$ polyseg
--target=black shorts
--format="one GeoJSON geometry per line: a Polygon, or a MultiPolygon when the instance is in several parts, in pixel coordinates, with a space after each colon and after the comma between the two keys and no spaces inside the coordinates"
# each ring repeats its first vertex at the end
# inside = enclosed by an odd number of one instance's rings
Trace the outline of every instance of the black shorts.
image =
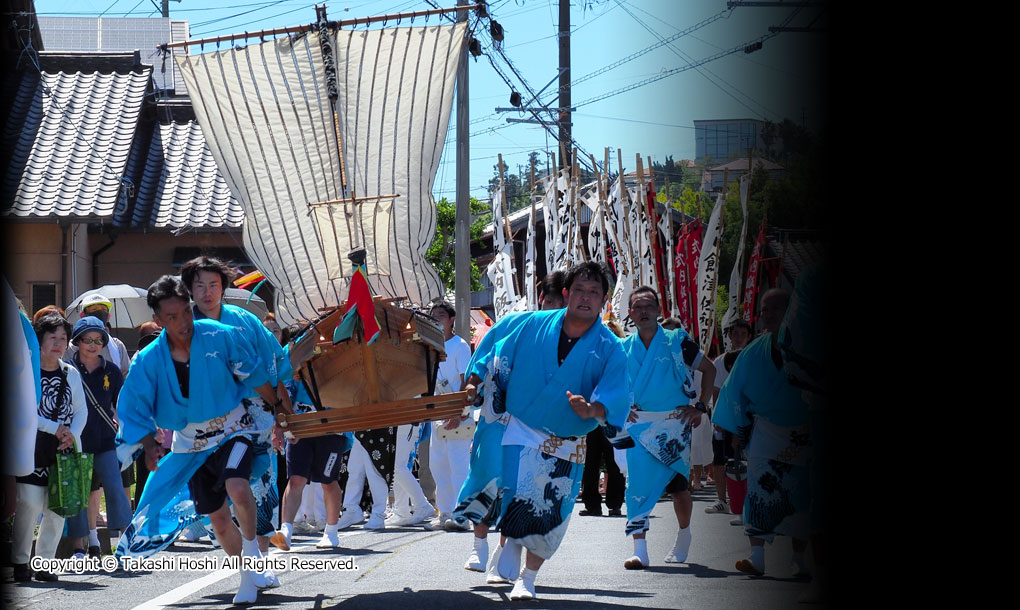
{"type": "Polygon", "coordinates": [[[243,478],[246,482],[250,478],[254,456],[254,448],[251,440],[246,435],[236,435],[225,442],[211,454],[189,481],[188,486],[198,514],[207,515],[221,508],[227,499],[225,484],[226,480],[232,478],[243,478]]]}
{"type": "Polygon", "coordinates": [[[340,474],[340,467],[346,444],[345,437],[332,434],[323,436],[303,439],[296,443],[287,443],[286,452],[287,476],[300,476],[314,483],[331,483],[337,480],[340,474]]]}
{"type": "Polygon", "coordinates": [[[719,439],[713,438],[712,442],[713,450],[713,465],[720,466],[724,466],[729,458],[735,457],[732,445],[732,433],[728,431],[724,431],[724,439],[719,439]]]}
{"type": "Polygon", "coordinates": [[[677,473],[672,480],[666,485],[664,492],[670,494],[683,492],[689,489],[689,483],[686,477],[677,473]]]}

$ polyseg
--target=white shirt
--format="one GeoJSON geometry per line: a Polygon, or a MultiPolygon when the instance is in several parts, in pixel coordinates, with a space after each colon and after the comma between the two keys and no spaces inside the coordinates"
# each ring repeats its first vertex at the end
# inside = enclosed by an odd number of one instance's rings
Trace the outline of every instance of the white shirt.
{"type": "Polygon", "coordinates": [[[436,390],[437,395],[459,391],[461,386],[461,376],[467,369],[471,356],[470,347],[460,336],[456,335],[445,342],[446,359],[440,362],[437,379],[436,390]]]}

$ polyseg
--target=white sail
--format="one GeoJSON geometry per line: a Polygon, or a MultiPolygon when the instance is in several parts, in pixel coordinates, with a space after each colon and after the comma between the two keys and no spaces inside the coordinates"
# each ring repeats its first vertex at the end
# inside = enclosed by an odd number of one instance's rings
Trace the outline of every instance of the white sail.
{"type": "Polygon", "coordinates": [[[218,52],[176,57],[204,134],[223,176],[245,210],[244,241],[246,253],[276,288],[276,316],[284,323],[317,317],[319,308],[340,305],[345,297],[350,267],[345,254],[359,246],[367,248],[369,280],[375,293],[423,304],[442,295],[441,281],[424,257],[436,229],[435,205],[431,192],[447,130],[457,70],[465,41],[466,23],[445,26],[331,31],[322,41],[318,31],[218,52]],[[327,88],[327,65],[332,65],[337,85],[336,115],[327,88]],[[328,42],[330,52],[324,55],[322,42],[328,42]]]}

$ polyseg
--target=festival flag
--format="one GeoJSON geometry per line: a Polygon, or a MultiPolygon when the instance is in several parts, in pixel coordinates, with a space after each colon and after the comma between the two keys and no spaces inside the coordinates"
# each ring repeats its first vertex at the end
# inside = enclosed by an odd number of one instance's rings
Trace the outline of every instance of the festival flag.
{"type": "Polygon", "coordinates": [[[486,272],[493,288],[494,320],[500,320],[502,316],[511,311],[517,306],[518,301],[513,282],[513,271],[509,249],[513,244],[505,244],[501,250],[497,251],[493,260],[489,265],[486,272]]]}
{"type": "Polygon", "coordinates": [[[701,247],[701,255],[698,267],[697,284],[698,288],[696,309],[697,313],[699,345],[704,346],[709,346],[715,327],[715,303],[719,258],[719,246],[722,224],[722,213],[725,206],[725,198],[720,194],[712,211],[704,240],[701,247]]]}
{"type": "Polygon", "coordinates": [[[557,209],[559,195],[555,177],[549,176],[545,182],[546,193],[542,203],[545,231],[545,260],[547,273],[555,272],[555,255],[557,248],[557,241],[559,234],[559,223],[557,209]]]}
{"type": "Polygon", "coordinates": [[[553,264],[552,270],[567,270],[573,261],[575,222],[574,212],[569,202],[569,168],[560,170],[557,185],[558,190],[556,207],[558,234],[556,240],[553,264]]]}
{"type": "Polygon", "coordinates": [[[765,246],[767,242],[765,237],[766,225],[766,218],[763,218],[758,236],[751,252],[745,284],[743,317],[753,326],[757,319],[755,308],[755,303],[758,290],[758,274],[761,263],[762,255],[765,246]]]}
{"type": "Polygon", "coordinates": [[[668,295],[670,316],[679,316],[675,263],[674,250],[674,237],[672,217],[672,200],[666,201],[664,212],[658,223],[658,228],[665,237],[665,255],[667,266],[665,278],[666,286],[663,291],[668,295]]]}
{"type": "MultiPolygon", "coordinates": [[[[736,257],[730,277],[728,289],[729,302],[728,307],[722,319],[722,329],[724,330],[739,318],[740,314],[741,286],[742,272],[741,267],[747,230],[748,208],[748,203],[750,183],[750,174],[744,174],[740,180],[740,198],[742,210],[742,222],[736,257]]],[[[724,334],[723,339],[725,350],[730,351],[730,341],[728,336],[724,334]]]]}
{"type": "Polygon", "coordinates": [[[696,275],[698,263],[700,259],[701,246],[704,235],[704,227],[697,218],[682,227],[680,241],[677,248],[676,263],[676,281],[678,296],[678,304],[679,316],[684,327],[691,336],[697,336],[697,320],[695,304],[697,297],[696,275]]]}
{"type": "Polygon", "coordinates": [[[345,305],[344,314],[334,333],[333,340],[334,344],[351,338],[356,318],[360,318],[363,324],[365,343],[371,345],[380,333],[381,328],[375,316],[375,306],[367,276],[367,271],[364,264],[355,264],[353,272],[347,301],[345,305]]]}
{"type": "Polygon", "coordinates": [[[527,310],[532,311],[538,309],[536,277],[536,245],[535,240],[537,207],[533,204],[530,209],[529,214],[528,231],[526,243],[525,260],[524,266],[525,272],[525,290],[524,300],[527,310]]]}

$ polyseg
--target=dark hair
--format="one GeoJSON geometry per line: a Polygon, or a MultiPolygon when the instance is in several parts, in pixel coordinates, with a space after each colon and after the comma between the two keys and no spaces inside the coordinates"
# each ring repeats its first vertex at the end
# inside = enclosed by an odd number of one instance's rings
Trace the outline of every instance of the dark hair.
{"type": "Polygon", "coordinates": [[[737,358],[742,350],[737,350],[725,353],[723,359],[724,366],[727,372],[731,371],[734,364],[737,358]]]}
{"type": "Polygon", "coordinates": [[[629,296],[628,303],[628,308],[632,305],[634,298],[638,295],[643,293],[647,293],[652,295],[654,300],[657,302],[659,301],[659,296],[655,289],[650,286],[646,285],[642,285],[634,290],[629,296]]]}
{"type": "Polygon", "coordinates": [[[741,327],[747,331],[749,336],[753,336],[753,330],[749,322],[741,318],[739,318],[724,330],[727,334],[736,328],[741,327]]]}
{"type": "Polygon", "coordinates": [[[547,295],[552,295],[558,298],[562,298],[562,293],[566,277],[566,273],[562,271],[555,271],[546,275],[541,281],[538,288],[538,296],[541,301],[547,295]]]}
{"type": "Polygon", "coordinates": [[[587,262],[578,264],[569,269],[564,280],[564,288],[569,292],[570,288],[575,280],[579,278],[591,281],[600,281],[603,289],[603,296],[609,293],[610,279],[609,271],[604,264],[594,261],[587,262]]]}
{"type": "Polygon", "coordinates": [[[441,301],[431,305],[430,312],[436,309],[443,309],[447,314],[450,319],[455,319],[456,315],[455,308],[446,301],[441,301]]]}
{"type": "Polygon", "coordinates": [[[38,339],[41,343],[46,333],[53,333],[63,327],[69,340],[72,333],[72,326],[65,318],[55,313],[50,313],[42,316],[34,323],[34,329],[38,339]]]}
{"type": "Polygon", "coordinates": [[[163,275],[150,286],[147,292],[147,305],[155,312],[159,312],[161,301],[172,298],[178,298],[190,304],[190,295],[182,280],[176,277],[169,275],[163,275]]]}
{"type": "Polygon", "coordinates": [[[222,280],[222,287],[225,292],[228,287],[231,280],[235,275],[235,271],[223,261],[216,258],[205,256],[199,256],[185,263],[181,269],[181,278],[190,293],[198,272],[203,271],[211,272],[219,274],[222,280]]]}
{"type": "Polygon", "coordinates": [[[682,321],[678,317],[672,316],[662,321],[664,322],[660,323],[663,327],[671,330],[679,329],[683,327],[682,321]]]}

